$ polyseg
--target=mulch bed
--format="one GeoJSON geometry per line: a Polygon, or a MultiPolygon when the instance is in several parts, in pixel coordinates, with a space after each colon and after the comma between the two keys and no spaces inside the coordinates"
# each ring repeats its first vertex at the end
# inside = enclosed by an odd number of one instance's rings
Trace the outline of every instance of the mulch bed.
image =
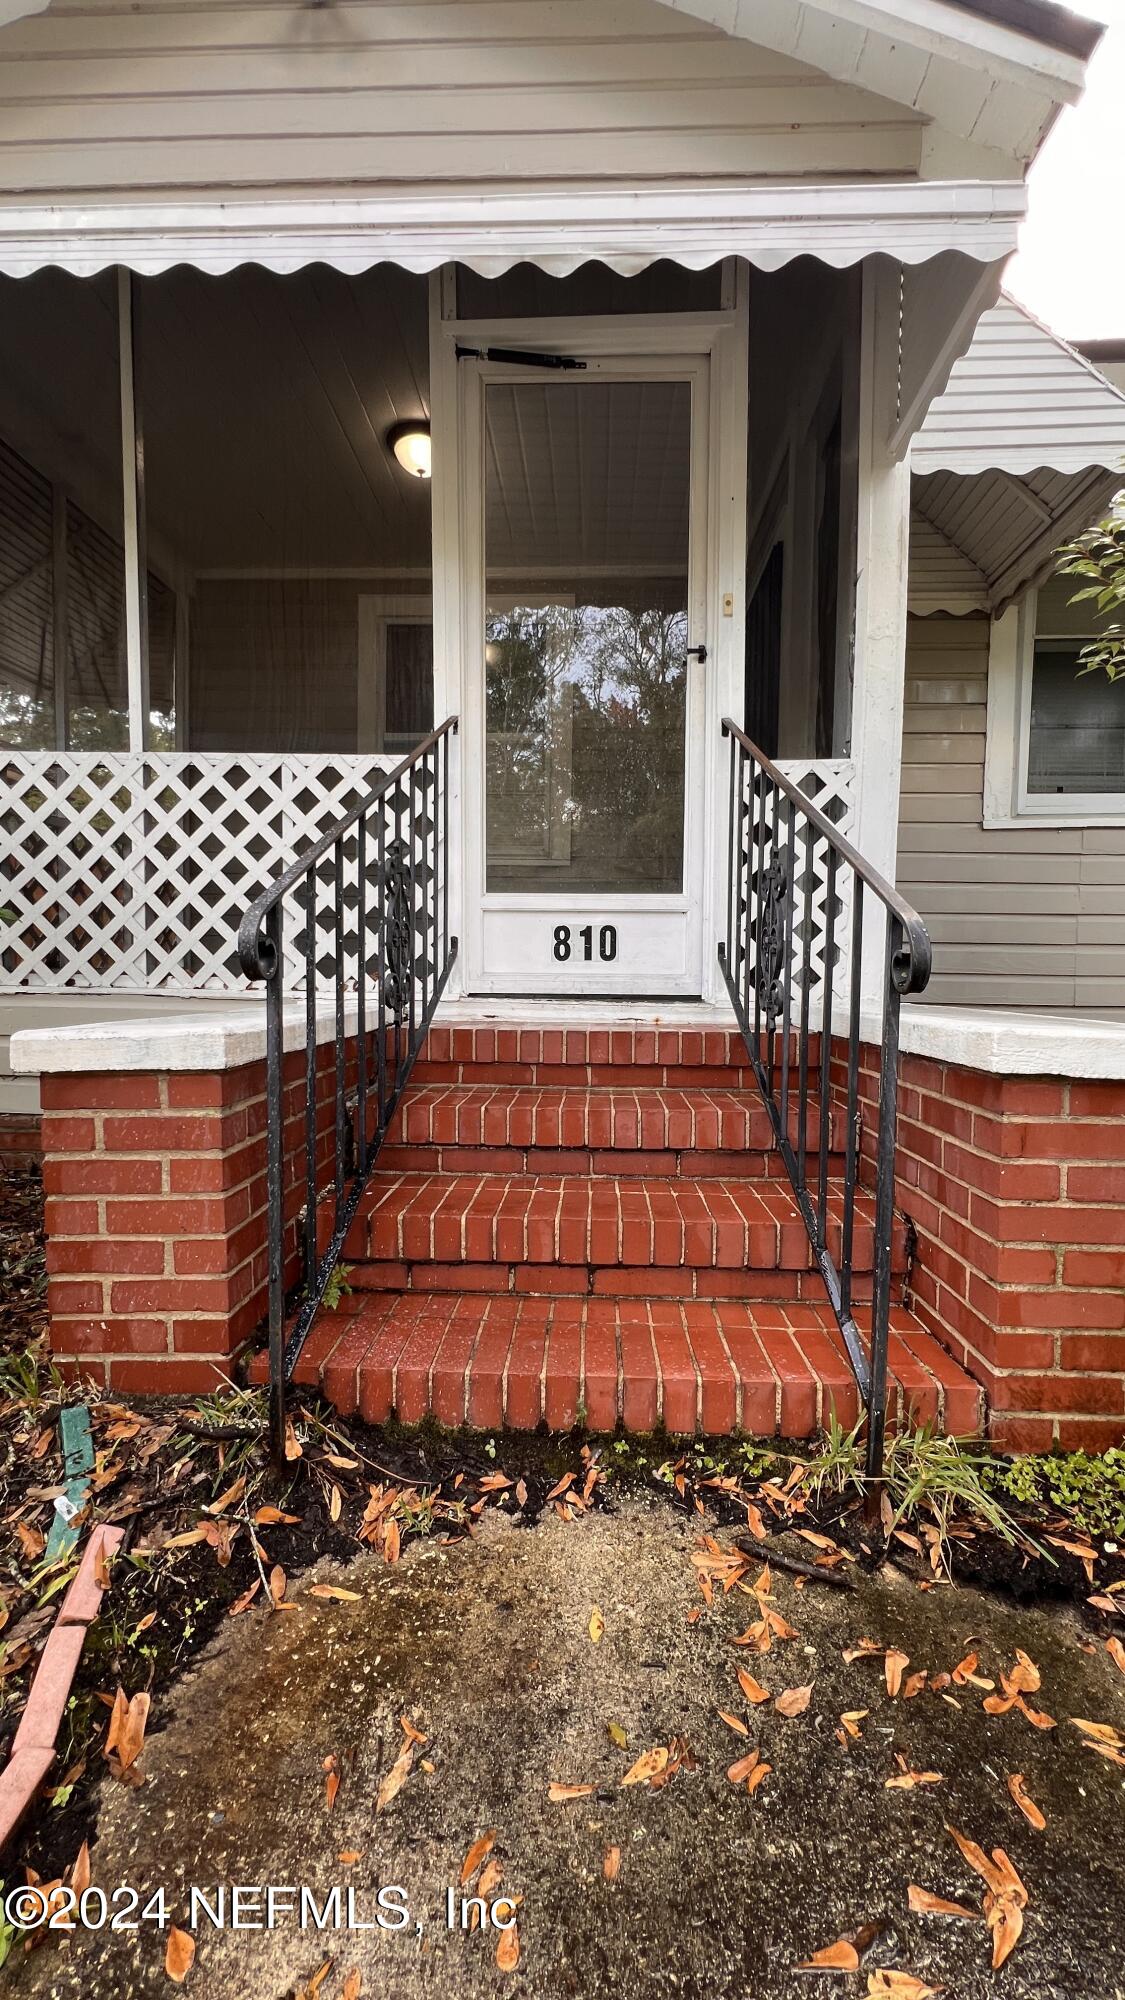
{"type": "MultiPolygon", "coordinates": [[[[530,1528],[548,1507],[576,1520],[589,1510],[614,1505],[614,1492],[644,1484],[699,1520],[701,1533],[735,1525],[742,1546],[767,1551],[778,1532],[806,1533],[808,1584],[845,1589],[848,1557],[874,1568],[888,1557],[925,1588],[933,1584],[936,1561],[947,1561],[955,1578],[1030,1599],[1047,1595],[1073,1600],[1098,1642],[1125,1629],[1125,1590],[1112,1614],[1088,1602],[1125,1578],[1125,1554],[1094,1548],[1063,1521],[1027,1517],[1029,1533],[1059,1535],[1073,1547],[1051,1546],[1052,1563],[1000,1540],[976,1521],[960,1521],[936,1559],[932,1526],[914,1524],[887,1544],[854,1496],[807,1509],[800,1500],[800,1466],[781,1466],[765,1479],[718,1465],[735,1441],[717,1440],[689,1451],[659,1438],[613,1442],[516,1434],[488,1438],[437,1431],[368,1430],[312,1399],[294,1405],[290,1461],[278,1479],[264,1451],[264,1392],[235,1392],[198,1402],[100,1401],[89,1404],[97,1465],[90,1517],[124,1525],[127,1537],[113,1568],[112,1586],[80,1662],[55,1769],[2,1870],[10,1882],[29,1867],[45,1883],[61,1878],[94,1830],[94,1801],[114,1694],[152,1694],[151,1732],[162,1725],[161,1700],[226,1619],[255,1603],[284,1602],[290,1580],[324,1555],[345,1561],[370,1548],[392,1561],[418,1533],[463,1538],[485,1507],[499,1507],[530,1528]]],[[[53,1380],[41,1343],[46,1320],[40,1182],[33,1172],[0,1178],[0,1522],[0,1758],[6,1756],[39,1654],[75,1561],[47,1568],[42,1556],[62,1475],[57,1415],[78,1394],[53,1380]]]]}

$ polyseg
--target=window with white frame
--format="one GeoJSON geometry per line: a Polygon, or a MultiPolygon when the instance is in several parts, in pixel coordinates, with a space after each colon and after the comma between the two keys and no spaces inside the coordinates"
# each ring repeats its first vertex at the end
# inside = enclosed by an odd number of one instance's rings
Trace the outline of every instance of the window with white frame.
{"type": "Polygon", "coordinates": [[[1088,603],[1071,604],[1077,581],[1056,576],[993,622],[990,651],[988,731],[985,783],[985,824],[1035,819],[1080,822],[1125,819],[1125,686],[1110,681],[1103,671],[1083,672],[1080,652],[1098,629],[1088,603]]]}

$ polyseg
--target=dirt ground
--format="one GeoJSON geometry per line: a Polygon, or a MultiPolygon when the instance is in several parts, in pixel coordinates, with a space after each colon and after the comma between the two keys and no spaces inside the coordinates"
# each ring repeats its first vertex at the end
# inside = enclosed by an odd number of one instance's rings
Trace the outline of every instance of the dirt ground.
{"type": "MultiPolygon", "coordinates": [[[[552,2000],[608,1994],[735,2000],[864,1993],[873,1968],[904,1968],[956,2000],[1121,2000],[1125,1993],[1125,1770],[1086,1749],[1074,1717],[1125,1729],[1125,1678],[1066,1608],[1034,1609],[960,1586],[919,1587],[890,1567],[846,1591],[772,1572],[772,1597],[752,1596],[759,1566],[706,1607],[692,1563],[702,1526],[639,1494],[573,1523],[548,1513],[533,1529],[488,1514],[470,1543],[414,1542],[394,1567],[369,1554],[344,1567],[324,1561],[293,1585],[293,1611],[253,1610],[231,1621],[151,1718],[140,1788],[103,1780],[92,1857],[94,1886],[165,1892],[168,1920],[184,1927],[192,1884],[215,1906],[217,1885],[227,1885],[227,1927],[217,1928],[197,1909],[196,1955],[182,1988],[212,2000],[285,2000],[285,1996],[552,2000]],[[1028,1892],[1023,1934],[1007,1964],[994,1973],[984,1921],[908,1911],[910,1883],[980,1910],[986,1886],[957,1850],[947,1822],[986,1849],[1005,1849],[1028,1892]],[[843,1661],[863,1636],[910,1656],[906,1672],[948,1673],[971,1651],[990,1682],[1024,1649],[1042,1676],[1030,1703],[1058,1726],[1035,1728],[1018,1709],[990,1716],[972,1682],[890,1697],[882,1654],[843,1661]],[[518,1895],[518,1966],[497,1966],[498,1930],[448,1928],[447,1902],[473,1841],[492,1832],[490,1896],[518,1895]],[[230,1885],[340,1891],[340,1927],[317,1928],[278,1898],[273,1928],[231,1928],[230,1885]],[[865,1926],[878,1927],[858,1973],[800,1972],[800,1960],[865,1926]],[[762,1654],[731,1645],[766,1604],[795,1632],[762,1654]],[[410,1916],[400,1931],[346,1927],[374,1921],[379,1886],[401,1885],[410,1916]],[[378,1811],[377,1790],[408,1741],[400,1717],[423,1736],[398,1795],[378,1811]],[[672,1775],[660,1786],[621,1781],[643,1751],[672,1745],[672,1775]],[[756,1744],[772,1770],[752,1795],[726,1772],[756,1744]],[[1016,1772],[1047,1820],[1040,1832],[1021,1815],[1006,1786],[1016,1772]],[[776,1696],[812,1683],[808,1708],[786,1720],[776,1696]],[[738,1687],[740,1666],[776,1700],[751,1708],[738,1687]],[[903,1767],[940,1775],[942,1782],[886,1789],[903,1767]],[[855,1739],[836,1740],[842,1713],[866,1709],[855,1739]],[[594,1792],[552,1803],[551,1784],[595,1786],[594,1792]],[[357,1601],[311,1595],[326,1580],[359,1594],[357,1601]],[[719,1717],[722,1708],[745,1722],[745,1738],[719,1717]],[[595,1606],[605,1633],[590,1637],[595,1606]]],[[[12,1955],[5,1978],[18,1995],[126,2000],[176,1991],[163,1969],[168,1935],[144,1920],[134,1932],[79,1932],[12,1955]]],[[[246,1895],[243,1922],[264,1925],[264,1899],[246,1895]]],[[[809,1555],[787,1536],[770,1547],[809,1555]]]]}

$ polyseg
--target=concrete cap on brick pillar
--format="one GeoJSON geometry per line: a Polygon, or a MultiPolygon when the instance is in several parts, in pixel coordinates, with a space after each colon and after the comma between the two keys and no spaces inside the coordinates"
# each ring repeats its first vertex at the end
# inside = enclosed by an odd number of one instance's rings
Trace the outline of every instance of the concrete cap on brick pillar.
{"type": "MultiPolygon", "coordinates": [[[[163,1013],[144,1018],[18,1031],[11,1039],[11,1068],[19,1075],[144,1072],[221,1072],[261,1060],[266,1053],[265,1008],[243,1003],[205,1013],[163,1013]]],[[[998,1075],[1044,1075],[1125,1081],[1125,1022],[1008,1009],[960,1008],[915,1003],[901,1009],[901,1051],[998,1075]]],[[[524,1029],[539,1022],[565,1026],[651,1024],[680,1028],[731,1027],[730,1012],[712,1009],[645,1010],[617,1007],[600,1012],[582,1003],[571,1007],[519,1003],[518,1008],[453,1002],[442,1008],[441,1022],[450,1026],[518,1021],[524,1029]]],[[[290,1052],[305,1047],[304,999],[295,994],[286,1004],[284,1047],[290,1052]]],[[[329,997],[317,1009],[317,1043],[331,1043],[335,1033],[334,1001],[329,997]]],[[[864,1039],[878,1043],[882,1024],[873,1017],[862,1022],[864,1039]]],[[[346,999],[346,1032],[353,1033],[358,1018],[353,994],[346,999]]],[[[368,1001],[368,1025],[376,1019],[374,995],[368,1001]]]]}

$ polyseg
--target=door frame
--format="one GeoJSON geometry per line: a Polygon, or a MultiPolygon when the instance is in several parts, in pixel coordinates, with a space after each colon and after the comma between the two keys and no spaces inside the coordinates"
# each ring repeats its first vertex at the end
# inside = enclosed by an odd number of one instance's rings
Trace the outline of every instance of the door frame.
{"type": "Polygon", "coordinates": [[[716,950],[724,895],[717,878],[727,807],[720,725],[723,714],[741,715],[745,644],[749,321],[749,268],[732,262],[724,271],[723,307],[717,312],[468,321],[455,319],[453,272],[448,267],[432,276],[430,293],[431,427],[435,446],[432,491],[436,720],[452,713],[463,717],[456,788],[451,803],[451,916],[461,940],[457,992],[486,994],[480,968],[481,905],[476,890],[483,864],[483,781],[466,725],[475,710],[471,680],[481,641],[483,610],[483,501],[479,454],[474,457],[466,431],[466,398],[459,377],[458,345],[498,345],[624,362],[648,362],[654,373],[671,361],[709,360],[705,506],[706,540],[701,572],[705,630],[699,635],[709,648],[706,666],[689,670],[702,679],[700,772],[702,799],[688,804],[685,826],[697,816],[702,999],[719,997],[716,950]]]}

